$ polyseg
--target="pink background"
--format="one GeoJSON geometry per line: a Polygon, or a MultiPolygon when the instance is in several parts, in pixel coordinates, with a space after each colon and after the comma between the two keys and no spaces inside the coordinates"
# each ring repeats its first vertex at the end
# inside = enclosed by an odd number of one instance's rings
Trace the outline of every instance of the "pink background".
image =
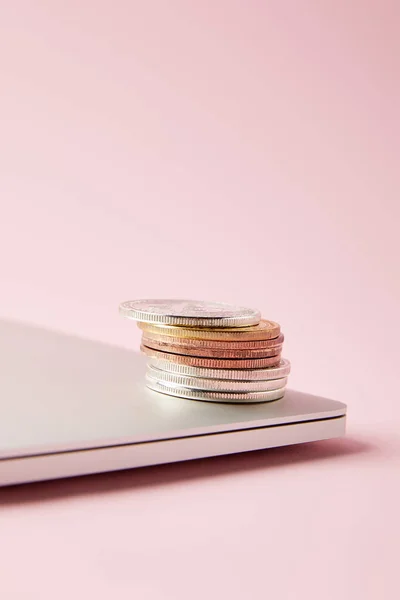
{"type": "Polygon", "coordinates": [[[268,318],[279,321],[286,335],[285,354],[293,363],[291,386],[349,403],[349,439],[344,441],[92,478],[0,492],[7,502],[0,515],[0,579],[5,598],[109,598],[113,592],[120,598],[267,598],[398,598],[396,575],[399,535],[398,349],[400,289],[399,256],[400,61],[399,4],[394,1],[165,1],[14,0],[0,5],[0,203],[0,316],[137,349],[137,328],[117,317],[119,301],[139,297],[185,297],[210,299],[255,306],[268,318]]]}

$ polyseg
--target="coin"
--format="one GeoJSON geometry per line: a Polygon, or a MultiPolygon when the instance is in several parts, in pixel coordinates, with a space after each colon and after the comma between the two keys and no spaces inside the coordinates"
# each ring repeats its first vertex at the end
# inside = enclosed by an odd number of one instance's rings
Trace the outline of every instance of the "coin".
{"type": "Polygon", "coordinates": [[[271,357],[276,356],[282,352],[282,344],[276,346],[271,348],[230,349],[203,348],[194,346],[190,346],[176,345],[169,343],[155,341],[143,336],[142,343],[144,346],[165,352],[195,357],[218,358],[236,359],[245,358],[250,359],[271,357]]]}
{"type": "Polygon", "coordinates": [[[274,322],[262,319],[258,325],[243,327],[235,327],[203,328],[199,329],[195,328],[188,328],[162,324],[152,324],[141,322],[137,325],[148,334],[157,334],[181,338],[186,338],[212,340],[252,341],[273,339],[278,337],[280,333],[280,325],[274,322]]]}
{"type": "MultiPolygon", "coordinates": [[[[227,379],[231,380],[252,381],[276,379],[288,376],[291,368],[290,362],[286,359],[282,359],[278,365],[274,367],[239,370],[240,369],[218,369],[199,367],[172,362],[162,357],[158,358],[149,358],[148,366],[172,373],[189,376],[204,378],[227,379]]],[[[162,355],[162,353],[157,354],[162,355]]]]}
{"type": "Polygon", "coordinates": [[[259,311],[243,307],[232,306],[227,304],[200,301],[167,299],[163,300],[152,299],[150,300],[138,300],[123,302],[119,309],[122,316],[142,322],[180,326],[209,327],[234,327],[255,325],[260,322],[261,316],[259,311]]]}
{"type": "Polygon", "coordinates": [[[280,399],[284,396],[285,388],[275,390],[243,393],[241,392],[221,392],[197,390],[182,386],[174,385],[167,385],[156,380],[147,378],[146,383],[147,387],[155,391],[170,395],[189,399],[223,403],[255,403],[271,401],[280,399]]]}
{"type": "Polygon", "coordinates": [[[279,346],[281,346],[284,340],[284,336],[282,333],[277,338],[262,340],[246,340],[242,341],[228,340],[193,339],[189,337],[174,337],[170,335],[164,335],[151,332],[146,329],[144,329],[143,339],[155,341],[159,343],[168,344],[181,347],[189,350],[192,348],[205,348],[223,350],[223,349],[232,350],[258,349],[261,348],[273,348],[279,346]]]}
{"type": "Polygon", "coordinates": [[[285,387],[287,383],[287,377],[277,379],[248,381],[205,378],[187,376],[161,370],[149,365],[147,369],[147,377],[166,384],[180,385],[194,389],[225,392],[251,392],[266,391],[278,389],[285,387]]]}
{"type": "Polygon", "coordinates": [[[183,355],[164,352],[141,345],[141,349],[143,353],[152,358],[156,358],[187,365],[215,369],[251,369],[271,367],[279,365],[281,358],[280,354],[272,357],[252,359],[225,359],[207,358],[195,357],[183,355]]]}

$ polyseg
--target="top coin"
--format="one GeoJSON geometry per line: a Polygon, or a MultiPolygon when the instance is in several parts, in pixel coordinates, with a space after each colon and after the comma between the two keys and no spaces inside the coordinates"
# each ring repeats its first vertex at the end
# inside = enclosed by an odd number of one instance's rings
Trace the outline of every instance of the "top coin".
{"type": "Polygon", "coordinates": [[[221,303],[186,300],[162,299],[151,299],[149,300],[137,300],[124,302],[119,306],[119,311],[122,316],[141,322],[148,323],[192,327],[240,327],[256,325],[260,322],[261,316],[259,311],[243,307],[239,307],[221,303]]]}

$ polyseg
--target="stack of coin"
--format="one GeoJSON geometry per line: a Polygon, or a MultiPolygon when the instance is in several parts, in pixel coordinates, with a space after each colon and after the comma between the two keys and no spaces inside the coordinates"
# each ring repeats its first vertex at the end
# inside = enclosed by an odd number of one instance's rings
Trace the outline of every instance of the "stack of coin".
{"type": "Polygon", "coordinates": [[[283,397],[291,364],[281,356],[284,337],[277,323],[263,319],[257,310],[217,303],[182,300],[137,300],[122,303],[119,308],[122,316],[136,320],[143,333],[141,350],[148,358],[146,384],[150,389],[166,394],[190,399],[216,402],[249,403],[277,400],[283,397]]]}

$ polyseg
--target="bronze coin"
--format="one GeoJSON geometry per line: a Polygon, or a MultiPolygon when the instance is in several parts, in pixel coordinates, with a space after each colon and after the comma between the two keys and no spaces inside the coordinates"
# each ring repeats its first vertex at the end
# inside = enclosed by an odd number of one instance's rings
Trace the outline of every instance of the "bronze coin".
{"type": "Polygon", "coordinates": [[[271,357],[281,353],[282,349],[282,344],[268,348],[231,349],[223,348],[218,349],[193,345],[178,345],[170,343],[154,341],[155,340],[143,336],[142,341],[143,345],[160,351],[188,356],[212,358],[241,359],[250,359],[271,357]]]}
{"type": "Polygon", "coordinates": [[[279,365],[281,360],[281,354],[272,357],[249,359],[225,359],[195,357],[184,355],[165,352],[161,351],[141,345],[141,349],[144,354],[152,358],[169,361],[191,366],[214,369],[262,369],[268,367],[274,367],[279,365]]]}

